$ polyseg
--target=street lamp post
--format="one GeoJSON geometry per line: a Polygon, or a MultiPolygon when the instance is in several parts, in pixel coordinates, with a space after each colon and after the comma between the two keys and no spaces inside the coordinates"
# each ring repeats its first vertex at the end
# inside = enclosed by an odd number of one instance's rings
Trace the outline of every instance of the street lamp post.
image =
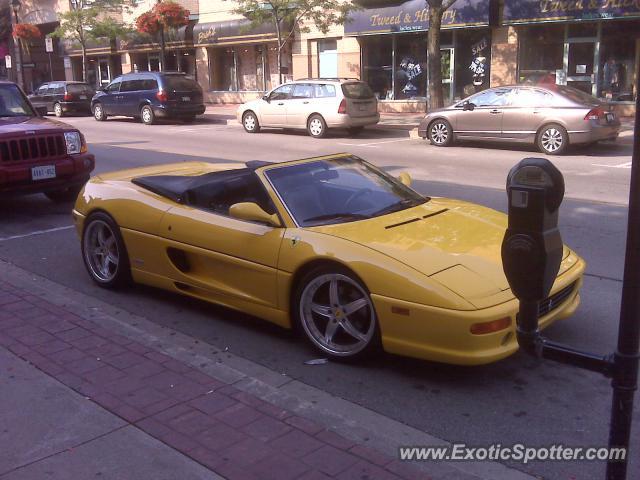
{"type": "MultiPolygon", "coordinates": [[[[24,70],[21,38],[16,38],[18,54],[17,54],[18,60],[16,66],[16,72],[19,71],[20,75],[16,77],[17,81],[19,78],[19,84],[25,89],[24,70]]],[[[18,12],[21,8],[21,4],[20,0],[11,0],[11,5],[14,15],[15,26],[19,24],[18,12]]]]}

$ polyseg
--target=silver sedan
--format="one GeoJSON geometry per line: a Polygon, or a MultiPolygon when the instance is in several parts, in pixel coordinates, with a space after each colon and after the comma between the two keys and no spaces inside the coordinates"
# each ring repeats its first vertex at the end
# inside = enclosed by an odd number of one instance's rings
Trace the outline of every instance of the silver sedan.
{"type": "Polygon", "coordinates": [[[429,112],[421,122],[418,130],[421,137],[428,138],[434,146],[449,146],[456,140],[478,140],[533,143],[544,153],[554,155],[563,153],[570,144],[589,144],[604,140],[616,140],[620,130],[620,122],[616,115],[596,98],[569,86],[508,86],[489,89],[473,95],[446,108],[429,112]]]}

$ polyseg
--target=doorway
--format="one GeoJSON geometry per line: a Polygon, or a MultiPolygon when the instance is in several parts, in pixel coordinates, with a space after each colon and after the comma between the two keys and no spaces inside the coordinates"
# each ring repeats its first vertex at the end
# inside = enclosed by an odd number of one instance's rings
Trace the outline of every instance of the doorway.
{"type": "Polygon", "coordinates": [[[318,70],[320,78],[338,78],[338,65],[337,42],[336,40],[318,40],[318,70]]]}
{"type": "Polygon", "coordinates": [[[571,86],[592,95],[597,95],[597,85],[599,57],[599,40],[600,26],[597,24],[571,24],[567,25],[566,31],[563,66],[564,73],[567,85],[571,86]]]}

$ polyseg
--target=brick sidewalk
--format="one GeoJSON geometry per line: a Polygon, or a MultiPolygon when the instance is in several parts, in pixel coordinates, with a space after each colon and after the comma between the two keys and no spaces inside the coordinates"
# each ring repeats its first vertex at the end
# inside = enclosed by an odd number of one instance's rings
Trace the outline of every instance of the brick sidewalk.
{"type": "Polygon", "coordinates": [[[0,344],[49,375],[121,418],[228,479],[283,480],[293,479],[316,480],[330,478],[345,479],[417,479],[430,477],[401,462],[362,445],[356,444],[314,422],[286,411],[209,376],[183,363],[123,336],[117,334],[5,282],[0,282],[0,344]]]}

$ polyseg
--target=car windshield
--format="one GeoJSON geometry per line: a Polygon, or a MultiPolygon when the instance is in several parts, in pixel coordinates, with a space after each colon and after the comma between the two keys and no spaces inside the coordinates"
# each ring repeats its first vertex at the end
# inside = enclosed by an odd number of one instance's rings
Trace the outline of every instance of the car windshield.
{"type": "Polygon", "coordinates": [[[19,90],[15,84],[5,84],[0,86],[0,118],[5,117],[30,116],[35,116],[35,114],[26,98],[19,90]]]}
{"type": "Polygon", "coordinates": [[[331,159],[325,159],[294,165],[272,168],[265,172],[266,176],[280,196],[298,225],[304,227],[348,222],[370,218],[402,210],[422,204],[429,200],[397,180],[356,157],[342,157],[331,159]]]}

